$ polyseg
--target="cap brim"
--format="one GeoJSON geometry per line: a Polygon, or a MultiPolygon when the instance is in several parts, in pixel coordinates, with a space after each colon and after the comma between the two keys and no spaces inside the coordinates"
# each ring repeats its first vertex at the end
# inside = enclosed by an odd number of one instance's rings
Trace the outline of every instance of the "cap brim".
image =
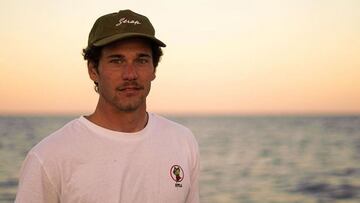
{"type": "Polygon", "coordinates": [[[166,44],[165,44],[161,41],[157,39],[153,36],[144,34],[136,33],[127,33],[125,34],[119,34],[113,35],[109,37],[105,38],[93,43],[93,46],[103,46],[116,41],[119,40],[132,37],[139,37],[146,38],[151,40],[161,47],[166,47],[166,44]]]}

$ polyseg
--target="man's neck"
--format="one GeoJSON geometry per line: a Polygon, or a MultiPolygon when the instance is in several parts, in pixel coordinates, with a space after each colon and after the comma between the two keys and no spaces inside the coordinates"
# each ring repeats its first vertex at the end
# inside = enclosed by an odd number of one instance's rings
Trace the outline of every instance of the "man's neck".
{"type": "Polygon", "coordinates": [[[87,119],[96,124],[107,129],[115,131],[130,133],[137,132],[143,129],[147,124],[149,118],[145,108],[141,108],[132,112],[126,112],[116,111],[118,112],[110,111],[104,111],[106,110],[100,108],[96,108],[95,112],[89,116],[85,116],[87,119]]]}

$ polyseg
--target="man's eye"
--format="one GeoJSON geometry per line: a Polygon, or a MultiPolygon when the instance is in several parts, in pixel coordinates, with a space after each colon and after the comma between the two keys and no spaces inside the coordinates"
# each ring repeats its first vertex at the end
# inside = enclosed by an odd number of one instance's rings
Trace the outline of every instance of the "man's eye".
{"type": "Polygon", "coordinates": [[[115,58],[117,59],[112,59],[111,58],[110,63],[114,63],[119,64],[123,63],[123,61],[125,60],[121,59],[115,58]]]}
{"type": "Polygon", "coordinates": [[[144,64],[145,64],[149,62],[149,60],[144,58],[141,58],[137,60],[139,62],[137,63],[144,64]]]}

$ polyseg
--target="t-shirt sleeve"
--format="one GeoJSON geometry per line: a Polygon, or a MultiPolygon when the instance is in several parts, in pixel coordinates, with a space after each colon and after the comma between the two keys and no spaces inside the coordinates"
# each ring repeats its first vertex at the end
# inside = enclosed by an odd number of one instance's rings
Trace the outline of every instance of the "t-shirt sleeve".
{"type": "Polygon", "coordinates": [[[193,148],[191,154],[192,152],[193,161],[193,165],[190,178],[191,180],[190,185],[191,185],[189,193],[187,198],[186,203],[198,203],[200,202],[199,197],[199,185],[200,165],[200,157],[198,145],[194,137],[193,138],[193,148]]]}
{"type": "Polygon", "coordinates": [[[16,197],[15,203],[56,203],[60,202],[59,199],[58,193],[55,186],[51,181],[41,161],[34,152],[30,151],[24,161],[20,172],[19,185],[16,197]]]}

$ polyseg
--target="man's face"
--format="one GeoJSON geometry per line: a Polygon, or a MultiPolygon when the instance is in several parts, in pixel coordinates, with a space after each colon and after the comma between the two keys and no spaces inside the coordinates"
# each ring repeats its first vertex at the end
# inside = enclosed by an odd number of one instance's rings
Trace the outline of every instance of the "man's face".
{"type": "Polygon", "coordinates": [[[98,82],[98,88],[102,107],[109,108],[114,108],[119,111],[127,112],[131,112],[141,108],[146,108],[146,99],[151,87],[151,81],[155,79],[155,71],[152,59],[152,52],[150,44],[146,40],[138,39],[127,39],[125,40],[119,41],[104,47],[102,51],[98,66],[98,71],[94,68],[92,63],[89,63],[89,72],[91,79],[98,82]]]}

